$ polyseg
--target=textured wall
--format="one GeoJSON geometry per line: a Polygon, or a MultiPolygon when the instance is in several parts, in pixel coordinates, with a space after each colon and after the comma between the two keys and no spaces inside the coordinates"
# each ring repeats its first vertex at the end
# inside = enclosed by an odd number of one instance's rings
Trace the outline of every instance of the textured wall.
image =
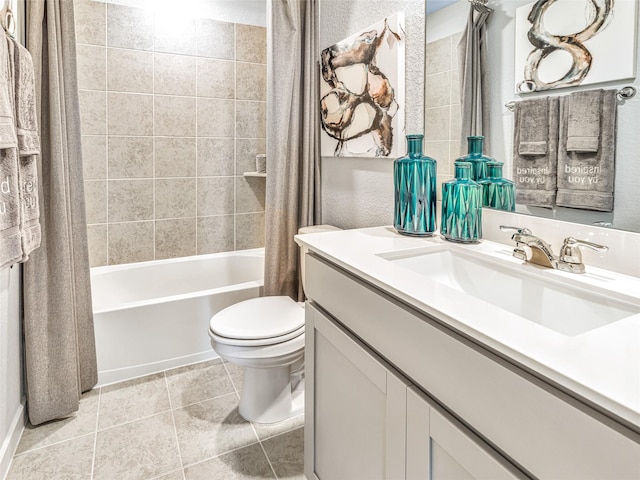
{"type": "MultiPolygon", "coordinates": [[[[424,71],[425,7],[424,0],[391,1],[387,0],[320,0],[320,48],[323,49],[397,12],[404,12],[406,35],[406,133],[424,133],[424,71]]],[[[322,196],[323,222],[343,228],[351,228],[390,224],[393,220],[393,159],[322,157],[322,196]]]]}
{"type": "Polygon", "coordinates": [[[91,265],[96,266],[209,253],[262,246],[264,241],[264,178],[243,178],[242,172],[255,170],[255,154],[265,152],[266,123],[266,31],[264,27],[224,22],[204,17],[168,16],[166,11],[81,0],[76,7],[78,64],[84,156],[85,189],[91,265]]]}

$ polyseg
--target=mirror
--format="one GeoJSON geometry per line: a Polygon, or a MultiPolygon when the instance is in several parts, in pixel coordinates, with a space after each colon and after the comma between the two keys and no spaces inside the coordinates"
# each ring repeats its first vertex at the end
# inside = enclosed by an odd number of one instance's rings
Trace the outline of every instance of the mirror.
{"type": "MultiPolygon", "coordinates": [[[[460,143],[460,101],[457,45],[466,24],[470,6],[469,0],[425,0],[426,17],[425,86],[425,152],[438,160],[439,180],[445,180],[453,176],[453,161],[466,152],[467,146],[460,143]]],[[[504,177],[513,179],[513,143],[514,113],[504,105],[509,102],[544,96],[563,96],[576,91],[595,89],[621,89],[629,84],[640,91],[640,82],[637,78],[519,95],[515,93],[515,17],[517,8],[534,2],[530,0],[489,1],[488,6],[494,10],[488,22],[488,56],[486,76],[489,87],[488,97],[489,111],[489,133],[485,141],[485,153],[499,161],[504,162],[504,177]]],[[[596,224],[629,231],[640,232],[640,140],[636,132],[640,119],[640,93],[635,98],[618,101],[617,122],[614,209],[612,213],[561,207],[550,209],[521,205],[517,205],[516,212],[584,224],[596,224]]],[[[634,38],[624,39],[629,42],[637,42],[637,32],[634,38]]],[[[572,0],[584,3],[586,8],[587,0],[572,0]]]]}

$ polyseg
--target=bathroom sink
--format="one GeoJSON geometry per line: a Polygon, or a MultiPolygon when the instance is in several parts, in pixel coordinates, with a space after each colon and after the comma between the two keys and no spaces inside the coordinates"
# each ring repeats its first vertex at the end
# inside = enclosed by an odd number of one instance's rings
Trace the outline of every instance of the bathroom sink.
{"type": "Polygon", "coordinates": [[[610,297],[562,280],[541,278],[537,267],[500,261],[485,254],[447,246],[436,246],[420,251],[384,253],[378,256],[440,283],[567,336],[574,336],[612,323],[639,313],[639,306],[610,297]]]}

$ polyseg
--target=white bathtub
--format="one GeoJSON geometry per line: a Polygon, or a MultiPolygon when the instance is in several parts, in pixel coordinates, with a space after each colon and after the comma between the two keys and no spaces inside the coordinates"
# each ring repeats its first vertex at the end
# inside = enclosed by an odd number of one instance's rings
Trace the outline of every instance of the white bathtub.
{"type": "Polygon", "coordinates": [[[98,384],[103,385],[183,365],[218,357],[211,347],[208,334],[208,324],[212,315],[232,304],[262,295],[263,283],[264,249],[239,251],[121,265],[91,268],[91,276],[98,370],[98,384]]]}

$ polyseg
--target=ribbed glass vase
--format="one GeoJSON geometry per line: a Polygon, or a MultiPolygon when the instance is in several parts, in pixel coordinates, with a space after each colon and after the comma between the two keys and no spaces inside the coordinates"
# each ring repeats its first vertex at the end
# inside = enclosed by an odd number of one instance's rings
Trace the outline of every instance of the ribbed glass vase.
{"type": "Polygon", "coordinates": [[[483,205],[491,208],[508,211],[515,211],[515,184],[513,181],[503,178],[502,174],[503,166],[502,162],[491,161],[487,163],[487,178],[477,182],[483,187],[483,205]]]}
{"type": "Polygon", "coordinates": [[[468,162],[455,162],[455,179],[442,183],[442,190],[441,233],[447,240],[464,243],[473,243],[482,238],[482,186],[471,179],[472,165],[468,162]]]}
{"type": "Polygon", "coordinates": [[[407,155],[394,160],[394,227],[400,234],[419,236],[431,236],[436,230],[436,160],[422,154],[423,135],[407,135],[407,155]]]}
{"type": "Polygon", "coordinates": [[[467,136],[468,146],[468,154],[463,156],[455,160],[456,163],[461,162],[468,162],[472,164],[471,180],[477,181],[487,177],[487,163],[490,161],[494,161],[494,159],[488,156],[483,153],[484,136],[467,136]]]}

